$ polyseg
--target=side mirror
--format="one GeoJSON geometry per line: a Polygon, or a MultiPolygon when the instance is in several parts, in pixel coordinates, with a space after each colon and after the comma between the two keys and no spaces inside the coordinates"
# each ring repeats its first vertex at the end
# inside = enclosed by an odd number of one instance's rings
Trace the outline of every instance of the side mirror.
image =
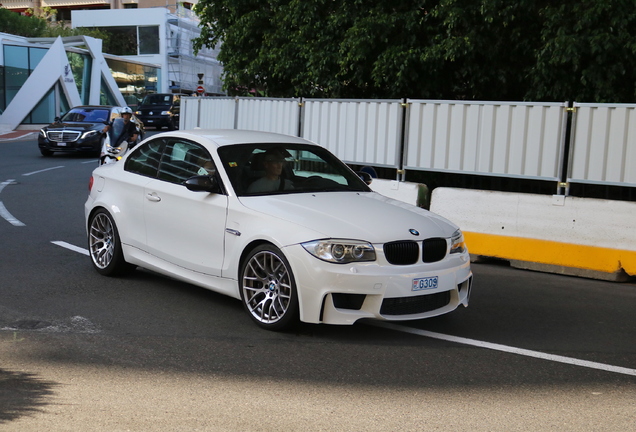
{"type": "Polygon", "coordinates": [[[185,180],[183,184],[185,185],[188,190],[195,192],[203,192],[214,193],[218,194],[222,193],[221,187],[214,176],[206,175],[201,176],[195,176],[185,180]]]}
{"type": "Polygon", "coordinates": [[[365,184],[369,185],[372,183],[373,179],[373,178],[368,172],[360,171],[356,173],[358,174],[358,175],[365,183],[365,184]]]}
{"type": "Polygon", "coordinates": [[[61,117],[55,117],[54,119],[54,123],[57,123],[61,121],[61,117]]]}

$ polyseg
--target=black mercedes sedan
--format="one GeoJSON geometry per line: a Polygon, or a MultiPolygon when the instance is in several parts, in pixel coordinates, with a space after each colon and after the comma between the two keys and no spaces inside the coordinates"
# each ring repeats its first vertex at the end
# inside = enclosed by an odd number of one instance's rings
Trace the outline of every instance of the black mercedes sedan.
{"type": "MultiPolygon", "coordinates": [[[[121,117],[121,111],[122,107],[94,105],[95,106],[75,106],[60,118],[56,118],[54,122],[40,130],[38,137],[38,145],[42,156],[51,156],[55,152],[84,152],[99,155],[105,134],[102,132],[106,124],[116,118],[121,117]]],[[[144,126],[142,122],[133,115],[132,120],[138,125],[140,132],[138,140],[143,140],[144,126]]]]}

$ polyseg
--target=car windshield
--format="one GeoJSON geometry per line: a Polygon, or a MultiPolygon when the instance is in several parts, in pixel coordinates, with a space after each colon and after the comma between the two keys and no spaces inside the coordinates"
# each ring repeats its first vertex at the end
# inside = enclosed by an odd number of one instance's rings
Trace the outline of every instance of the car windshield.
{"type": "Polygon", "coordinates": [[[172,95],[158,94],[152,94],[146,96],[143,101],[141,105],[170,105],[171,103],[172,95]]]}
{"type": "Polygon", "coordinates": [[[325,149],[315,145],[293,144],[253,144],[243,145],[221,146],[218,151],[223,165],[238,196],[305,193],[310,192],[358,191],[371,191],[362,179],[341,161],[325,149]]]}
{"type": "Polygon", "coordinates": [[[87,122],[94,123],[107,121],[109,118],[109,110],[102,108],[73,108],[62,117],[62,122],[87,122]]]}

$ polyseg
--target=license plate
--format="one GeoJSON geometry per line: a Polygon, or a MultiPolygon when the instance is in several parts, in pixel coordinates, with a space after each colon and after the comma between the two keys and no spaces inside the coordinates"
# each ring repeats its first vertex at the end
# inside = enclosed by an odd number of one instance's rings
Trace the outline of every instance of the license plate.
{"type": "Polygon", "coordinates": [[[438,279],[437,275],[432,277],[420,278],[413,279],[412,290],[413,291],[425,290],[430,289],[434,289],[438,288],[438,279]]]}
{"type": "Polygon", "coordinates": [[[58,146],[62,147],[67,146],[67,143],[65,142],[58,142],[57,145],[58,146]]]}
{"type": "Polygon", "coordinates": [[[147,123],[151,123],[154,121],[152,120],[146,120],[147,123]]]}

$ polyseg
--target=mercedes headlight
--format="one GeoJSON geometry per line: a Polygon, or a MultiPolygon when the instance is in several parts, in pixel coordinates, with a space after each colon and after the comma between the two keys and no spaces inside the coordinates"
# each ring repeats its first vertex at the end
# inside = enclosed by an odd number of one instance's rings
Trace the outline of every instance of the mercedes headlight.
{"type": "Polygon", "coordinates": [[[344,264],[354,262],[362,262],[373,261],[376,259],[374,247],[369,243],[355,240],[329,239],[324,240],[318,240],[302,243],[303,247],[314,256],[324,261],[335,263],[344,264]]]}
{"type": "Polygon", "coordinates": [[[89,130],[91,131],[84,132],[81,137],[81,139],[85,139],[95,135],[99,133],[98,131],[94,130],[89,130]]]}
{"type": "Polygon", "coordinates": [[[456,253],[461,253],[465,252],[466,249],[464,239],[462,232],[458,229],[454,233],[451,238],[451,245],[450,252],[451,254],[456,253]]]}

